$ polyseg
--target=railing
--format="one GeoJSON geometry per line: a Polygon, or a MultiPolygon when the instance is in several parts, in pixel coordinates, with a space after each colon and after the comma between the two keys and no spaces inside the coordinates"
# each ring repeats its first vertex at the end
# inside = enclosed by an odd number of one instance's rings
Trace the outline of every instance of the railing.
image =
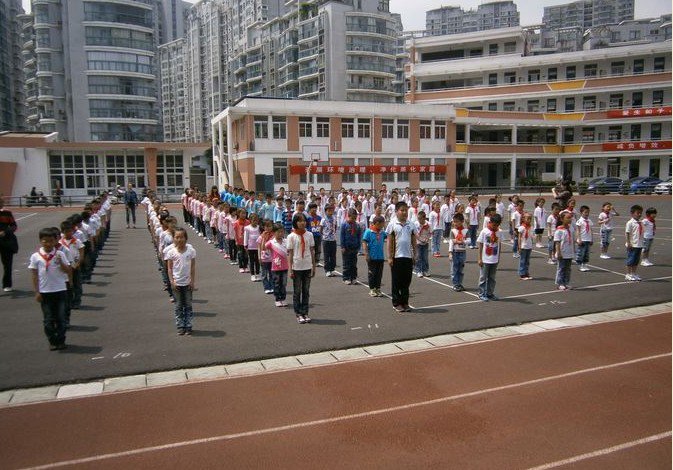
{"type": "Polygon", "coordinates": [[[89,94],[102,94],[125,95],[156,97],[156,89],[148,87],[130,87],[119,85],[89,85],[88,90],[89,94]]]}
{"type": "Polygon", "coordinates": [[[395,55],[396,53],[395,49],[387,47],[381,46],[370,45],[352,44],[347,44],[346,50],[349,52],[368,52],[385,54],[390,55],[395,55]]]}
{"type": "Polygon", "coordinates": [[[61,206],[67,206],[71,207],[75,202],[87,202],[91,200],[93,196],[31,196],[26,195],[22,196],[4,196],[3,199],[6,206],[17,207],[38,207],[61,206]]]}
{"type": "Polygon", "coordinates": [[[146,17],[142,16],[137,16],[119,13],[108,12],[108,13],[85,12],[85,16],[84,21],[92,21],[130,24],[150,28],[152,28],[152,21],[146,17]]]}
{"type": "Polygon", "coordinates": [[[360,83],[348,82],[346,88],[349,90],[376,90],[392,92],[396,92],[395,88],[389,85],[369,83],[360,83]]]}
{"type": "Polygon", "coordinates": [[[152,120],[156,119],[156,112],[153,110],[144,110],[104,108],[95,108],[90,110],[90,116],[93,118],[112,118],[135,119],[148,119],[152,120]]]}
{"type": "Polygon", "coordinates": [[[397,31],[393,29],[389,28],[382,28],[375,26],[363,26],[355,24],[347,24],[346,26],[347,32],[358,32],[379,34],[388,36],[397,37],[397,31]]]}
{"type": "Polygon", "coordinates": [[[395,74],[395,67],[361,62],[356,63],[348,61],[346,65],[348,70],[362,70],[373,71],[391,74],[395,74]]]}
{"type": "Polygon", "coordinates": [[[318,47],[316,47],[306,50],[300,50],[299,53],[298,57],[301,58],[310,57],[308,56],[316,55],[320,52],[318,47]]]}
{"type": "Polygon", "coordinates": [[[145,50],[150,51],[154,49],[154,45],[152,41],[148,41],[126,38],[118,38],[94,37],[88,36],[86,39],[86,45],[118,47],[145,50]]]}
{"type": "Polygon", "coordinates": [[[109,61],[88,61],[88,66],[89,70],[103,70],[118,71],[138,73],[149,74],[149,75],[153,74],[153,69],[152,65],[129,62],[109,61]]]}

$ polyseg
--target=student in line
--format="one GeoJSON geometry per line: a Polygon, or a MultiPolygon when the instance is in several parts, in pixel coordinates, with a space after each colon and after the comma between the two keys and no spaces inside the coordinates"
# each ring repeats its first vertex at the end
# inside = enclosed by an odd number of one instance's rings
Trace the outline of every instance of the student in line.
{"type": "Polygon", "coordinates": [[[388,261],[391,268],[391,276],[392,302],[394,310],[399,313],[411,311],[409,304],[409,288],[411,283],[413,267],[416,256],[416,241],[417,231],[416,226],[407,220],[408,214],[408,207],[405,202],[401,201],[395,204],[395,216],[388,226],[386,232],[388,236],[388,261]]]}
{"type": "Polygon", "coordinates": [[[464,273],[464,268],[466,257],[466,242],[468,235],[468,230],[464,225],[465,220],[463,214],[458,213],[453,215],[453,227],[450,231],[449,244],[449,256],[452,263],[452,279],[453,289],[458,292],[464,291],[463,281],[464,273]]]}
{"type": "Polygon", "coordinates": [[[372,297],[382,297],[381,289],[381,282],[385,260],[384,247],[387,235],[384,229],[385,220],[383,216],[379,215],[374,217],[371,225],[365,232],[363,238],[363,249],[368,267],[368,282],[370,291],[369,294],[372,297]]]}
{"type": "Polygon", "coordinates": [[[479,287],[479,299],[483,301],[498,300],[498,298],[495,294],[496,276],[501,248],[501,235],[500,226],[502,219],[497,213],[492,215],[488,227],[482,230],[477,240],[478,244],[478,264],[480,268],[479,287]]]}
{"type": "Polygon", "coordinates": [[[643,245],[641,266],[647,267],[655,265],[651,261],[650,257],[651,249],[654,240],[656,229],[656,221],[657,211],[655,207],[650,207],[645,212],[645,217],[642,222],[643,228],[643,245]]]}
{"type": "Polygon", "coordinates": [[[309,304],[311,279],[315,276],[315,254],[314,249],[315,243],[313,234],[306,230],[306,218],[303,213],[299,212],[293,216],[293,232],[287,237],[288,259],[290,260],[289,273],[290,278],[293,279],[293,306],[298,323],[303,324],[312,322],[309,313],[309,304]]]}
{"type": "Polygon", "coordinates": [[[168,263],[168,272],[175,297],[175,319],[178,332],[178,335],[192,335],[193,310],[192,305],[192,295],[195,288],[196,253],[192,245],[187,243],[188,239],[186,230],[182,228],[175,228],[173,239],[173,248],[167,253],[168,263]]]}

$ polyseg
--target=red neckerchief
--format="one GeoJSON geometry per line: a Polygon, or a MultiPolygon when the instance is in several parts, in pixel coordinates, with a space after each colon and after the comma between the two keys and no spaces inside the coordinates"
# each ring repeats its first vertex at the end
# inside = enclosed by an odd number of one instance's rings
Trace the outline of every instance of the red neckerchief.
{"type": "Polygon", "coordinates": [[[371,224],[369,228],[371,231],[375,233],[377,237],[377,241],[380,241],[381,237],[381,232],[376,225],[372,224],[371,224]]]}
{"type": "Polygon", "coordinates": [[[496,243],[498,240],[497,233],[498,227],[497,229],[496,225],[491,222],[490,221],[487,225],[488,229],[491,231],[490,240],[491,243],[496,243]]]}
{"type": "Polygon", "coordinates": [[[591,232],[589,219],[585,219],[585,225],[586,231],[589,235],[591,232]]]}
{"type": "Polygon", "coordinates": [[[646,219],[652,224],[653,228],[653,236],[656,230],[656,224],[655,219],[648,215],[646,215],[646,219]]]}
{"type": "Polygon", "coordinates": [[[57,250],[55,249],[51,252],[47,254],[43,254],[42,249],[38,249],[38,253],[45,262],[46,264],[46,268],[44,269],[48,270],[51,262],[54,258],[56,256],[57,250]]]}
{"type": "Polygon", "coordinates": [[[299,237],[301,241],[301,257],[304,258],[305,254],[305,239],[303,235],[306,233],[306,229],[293,229],[293,233],[297,234],[299,237]]]}
{"type": "Polygon", "coordinates": [[[351,235],[355,237],[357,224],[354,222],[352,222],[348,221],[348,223],[350,227],[351,235]]]}
{"type": "Polygon", "coordinates": [[[63,237],[58,242],[66,248],[69,249],[71,245],[76,243],[77,239],[73,236],[71,239],[67,240],[63,237]]]}
{"type": "Polygon", "coordinates": [[[639,237],[643,238],[642,237],[643,233],[643,228],[642,223],[639,219],[638,221],[636,221],[638,225],[639,233],[639,237]]]}
{"type": "Polygon", "coordinates": [[[424,225],[420,227],[419,233],[419,237],[425,229],[429,230],[429,225],[427,221],[426,221],[424,225]]]}
{"type": "Polygon", "coordinates": [[[572,234],[570,228],[570,227],[565,228],[563,225],[559,225],[557,228],[557,230],[566,230],[568,234],[568,240],[571,241],[572,241],[572,234]]]}
{"type": "Polygon", "coordinates": [[[529,238],[529,232],[531,225],[526,223],[523,223],[520,225],[524,227],[524,238],[527,239],[529,238]]]}
{"type": "Polygon", "coordinates": [[[462,225],[458,225],[455,227],[457,231],[456,237],[455,239],[457,243],[463,243],[464,239],[463,231],[463,227],[462,225]]]}

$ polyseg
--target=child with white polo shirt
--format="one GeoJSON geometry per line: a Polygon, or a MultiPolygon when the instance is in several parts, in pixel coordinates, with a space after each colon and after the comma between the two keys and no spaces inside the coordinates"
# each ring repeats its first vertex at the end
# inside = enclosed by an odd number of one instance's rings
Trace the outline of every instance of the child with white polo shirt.
{"type": "Polygon", "coordinates": [[[653,264],[650,259],[650,254],[656,230],[656,222],[657,210],[653,206],[645,210],[645,217],[642,221],[643,229],[643,246],[641,266],[649,267],[654,265],[653,264]]]}
{"type": "Polygon", "coordinates": [[[625,225],[626,245],[626,274],[625,279],[628,281],[641,281],[641,279],[637,274],[637,270],[643,248],[644,232],[643,224],[640,219],[642,215],[643,209],[641,205],[634,205],[630,208],[631,218],[625,225]]]}
{"type": "Polygon", "coordinates": [[[388,237],[388,261],[391,268],[391,284],[393,308],[399,313],[410,311],[409,302],[409,287],[411,283],[413,266],[416,255],[416,244],[417,229],[415,225],[407,220],[408,214],[408,207],[405,202],[401,201],[395,204],[395,218],[389,224],[386,230],[388,237]]]}
{"type": "Polygon", "coordinates": [[[482,230],[477,238],[478,248],[478,264],[480,268],[479,287],[479,299],[484,301],[499,300],[495,293],[496,280],[495,278],[497,271],[501,249],[501,235],[500,226],[502,219],[497,213],[492,215],[488,227],[482,230]]]}
{"type": "Polygon", "coordinates": [[[559,216],[560,224],[554,232],[554,238],[557,261],[556,285],[558,286],[558,290],[565,291],[571,288],[569,284],[570,280],[572,263],[575,253],[574,239],[571,228],[572,212],[562,212],[559,216]]]}
{"type": "Polygon", "coordinates": [[[580,208],[580,216],[576,223],[576,234],[578,247],[577,252],[576,263],[580,266],[579,270],[583,272],[589,271],[587,264],[589,261],[591,247],[593,244],[593,237],[592,232],[593,222],[589,218],[590,208],[583,204],[580,208]]]}
{"type": "Polygon", "coordinates": [[[178,335],[192,335],[192,321],[193,315],[192,300],[192,296],[195,286],[196,252],[192,245],[187,243],[188,238],[186,230],[182,228],[176,228],[174,232],[173,241],[173,247],[167,252],[168,264],[168,271],[171,285],[173,289],[176,301],[175,304],[175,320],[178,331],[178,335]]]}
{"type": "Polygon", "coordinates": [[[598,217],[598,222],[600,226],[601,246],[601,250],[600,259],[610,259],[610,257],[607,253],[612,237],[613,226],[612,223],[612,215],[619,216],[619,215],[613,208],[612,203],[607,202],[602,205],[602,210],[598,217]]]}
{"type": "Polygon", "coordinates": [[[316,267],[314,246],[315,242],[312,232],[306,230],[306,218],[303,213],[298,213],[293,216],[293,231],[288,235],[286,243],[287,244],[289,264],[289,275],[293,282],[293,307],[299,324],[311,323],[311,319],[309,315],[309,296],[311,280],[315,275],[315,267],[316,267]]]}

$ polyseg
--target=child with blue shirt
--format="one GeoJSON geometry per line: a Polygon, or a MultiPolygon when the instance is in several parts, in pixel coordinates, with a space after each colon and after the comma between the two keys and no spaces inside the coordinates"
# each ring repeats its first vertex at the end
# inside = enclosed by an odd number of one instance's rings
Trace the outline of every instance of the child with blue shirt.
{"type": "Polygon", "coordinates": [[[371,225],[364,233],[362,244],[368,266],[368,280],[370,291],[369,295],[373,297],[382,297],[383,295],[380,290],[384,264],[385,260],[384,251],[384,245],[387,235],[383,229],[384,228],[385,220],[383,216],[379,215],[374,217],[371,225]]]}
{"type": "Polygon", "coordinates": [[[321,222],[322,218],[317,214],[318,204],[312,201],[308,206],[307,229],[311,232],[314,237],[315,247],[315,262],[316,264],[320,263],[320,257],[322,250],[322,231],[321,222]]]}
{"type": "Polygon", "coordinates": [[[346,221],[341,225],[340,232],[341,248],[343,260],[343,280],[345,284],[350,285],[356,284],[357,274],[357,258],[362,236],[362,230],[360,226],[357,222],[357,211],[354,209],[349,209],[346,221]]]}
{"type": "Polygon", "coordinates": [[[393,308],[399,313],[410,311],[409,300],[409,287],[411,283],[413,266],[416,255],[416,241],[417,229],[415,225],[408,221],[408,206],[405,202],[401,201],[395,204],[395,219],[387,226],[389,256],[388,261],[391,268],[391,283],[393,308]]]}

